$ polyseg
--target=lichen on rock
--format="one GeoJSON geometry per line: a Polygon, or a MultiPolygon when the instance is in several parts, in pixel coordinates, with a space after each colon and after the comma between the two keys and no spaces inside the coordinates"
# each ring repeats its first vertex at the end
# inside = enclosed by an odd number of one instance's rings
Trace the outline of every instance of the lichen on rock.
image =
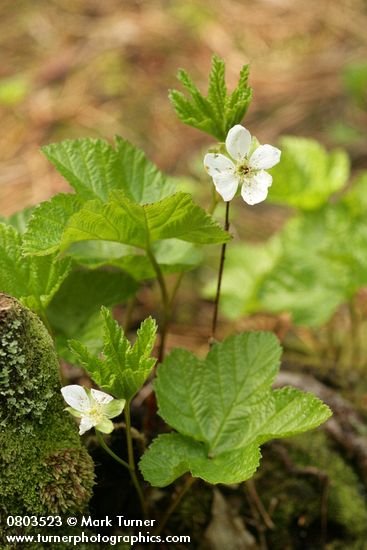
{"type": "Polygon", "coordinates": [[[60,392],[59,366],[52,339],[40,319],[16,300],[4,294],[0,294],[0,469],[0,515],[46,515],[84,512],[91,497],[94,483],[94,471],[92,459],[82,446],[76,425],[71,417],[64,413],[64,405],[60,392]]]}

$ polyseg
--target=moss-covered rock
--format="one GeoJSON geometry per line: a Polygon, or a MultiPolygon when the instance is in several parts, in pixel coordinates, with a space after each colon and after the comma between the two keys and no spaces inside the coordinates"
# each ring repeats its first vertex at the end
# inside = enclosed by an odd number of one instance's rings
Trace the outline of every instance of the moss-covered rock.
{"type": "Polygon", "coordinates": [[[264,448],[264,456],[263,467],[256,478],[257,489],[266,507],[274,510],[271,515],[276,529],[267,532],[267,540],[272,549],[277,550],[321,548],[322,534],[322,522],[327,521],[326,537],[328,550],[347,549],[366,549],[367,531],[367,501],[364,488],[358,476],[346,459],[335,449],[325,433],[321,430],[310,435],[306,434],[285,442],[272,444],[264,448]],[[327,487],[324,486],[323,475],[327,481],[327,487]]]}
{"type": "Polygon", "coordinates": [[[94,482],[94,470],[92,460],[81,444],[76,425],[71,417],[64,412],[64,404],[60,392],[59,367],[52,340],[39,318],[13,298],[0,293],[0,507],[0,515],[48,515],[70,513],[80,513],[86,510],[91,496],[94,482]]]}

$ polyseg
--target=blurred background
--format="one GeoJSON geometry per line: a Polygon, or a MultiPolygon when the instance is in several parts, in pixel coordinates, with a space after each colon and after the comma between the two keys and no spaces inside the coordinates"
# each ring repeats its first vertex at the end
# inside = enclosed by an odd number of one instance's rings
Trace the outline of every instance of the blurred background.
{"type": "Polygon", "coordinates": [[[161,168],[176,175],[188,175],[201,148],[205,149],[211,140],[202,134],[179,123],[167,98],[167,89],[177,87],[176,74],[179,67],[188,69],[197,83],[205,85],[213,51],[226,60],[228,87],[236,84],[241,65],[251,63],[250,82],[254,89],[254,98],[245,122],[261,142],[275,143],[279,135],[290,134],[315,137],[328,146],[342,145],[351,155],[353,170],[366,165],[366,127],[367,39],[367,6],[363,0],[187,0],[110,0],[103,2],[99,0],[3,0],[0,4],[0,109],[1,123],[0,146],[0,215],[8,215],[68,187],[39,151],[41,144],[83,136],[101,137],[111,140],[115,134],[120,134],[142,147],[161,168]]]}

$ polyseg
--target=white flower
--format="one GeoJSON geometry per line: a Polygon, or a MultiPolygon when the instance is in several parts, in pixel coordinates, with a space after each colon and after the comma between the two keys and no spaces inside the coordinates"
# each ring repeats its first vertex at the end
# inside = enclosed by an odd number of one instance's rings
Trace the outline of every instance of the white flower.
{"type": "Polygon", "coordinates": [[[107,394],[98,390],[92,389],[90,390],[78,385],[70,385],[60,389],[64,399],[69,406],[65,409],[76,417],[81,418],[79,429],[80,436],[93,427],[104,433],[112,433],[114,426],[110,419],[119,415],[122,411],[125,405],[125,400],[118,400],[107,394]]]}
{"type": "Polygon", "coordinates": [[[225,144],[229,155],[233,158],[234,162],[222,154],[205,154],[204,165],[208,173],[213,179],[216,190],[226,202],[232,200],[236,193],[239,185],[242,185],[241,192],[242,197],[246,203],[253,205],[265,200],[272,182],[272,176],[266,170],[277,164],[280,159],[281,151],[270,145],[260,145],[250,154],[252,139],[250,132],[241,125],[235,125],[228,133],[225,144]]]}

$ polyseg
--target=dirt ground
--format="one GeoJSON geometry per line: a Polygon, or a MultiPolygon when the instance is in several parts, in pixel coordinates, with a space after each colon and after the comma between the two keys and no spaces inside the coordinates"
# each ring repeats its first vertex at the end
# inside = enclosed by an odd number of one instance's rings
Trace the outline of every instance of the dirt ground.
{"type": "Polygon", "coordinates": [[[240,66],[250,62],[254,99],[245,122],[261,141],[274,143],[279,135],[290,134],[317,137],[327,145],[341,144],[349,150],[356,168],[366,164],[366,139],[362,133],[367,113],[353,100],[345,80],[345,72],[367,58],[367,9],[363,0],[200,0],[139,0],[109,1],[89,0],[4,0],[0,6],[0,112],[2,131],[0,137],[0,214],[7,215],[30,204],[34,204],[66,188],[66,184],[39,152],[41,144],[82,136],[97,136],[111,140],[115,134],[121,134],[144,148],[159,166],[173,174],[192,174],[194,161],[200,150],[210,142],[197,131],[183,126],[176,118],[167,98],[167,89],[178,85],[175,77],[178,67],[189,69],[195,78],[205,86],[212,53],[217,53],[226,60],[229,87],[235,84],[240,66]]]}

